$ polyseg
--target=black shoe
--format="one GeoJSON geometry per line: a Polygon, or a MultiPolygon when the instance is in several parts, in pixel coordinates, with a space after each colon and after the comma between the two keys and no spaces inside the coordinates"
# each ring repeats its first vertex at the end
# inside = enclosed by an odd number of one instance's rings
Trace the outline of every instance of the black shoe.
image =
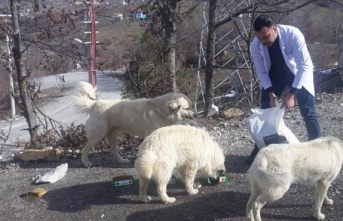
{"type": "Polygon", "coordinates": [[[259,149],[255,144],[255,146],[249,157],[245,162],[246,164],[251,165],[253,162],[256,156],[259,151],[259,149]]]}

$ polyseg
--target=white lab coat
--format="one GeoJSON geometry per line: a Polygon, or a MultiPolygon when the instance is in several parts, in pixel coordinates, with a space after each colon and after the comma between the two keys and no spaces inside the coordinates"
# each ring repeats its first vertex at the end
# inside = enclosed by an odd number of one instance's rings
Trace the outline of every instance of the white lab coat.
{"type": "MultiPolygon", "coordinates": [[[[303,87],[310,93],[314,96],[315,94],[313,79],[313,64],[309,53],[306,44],[305,39],[303,35],[299,29],[295,27],[286,25],[277,25],[278,33],[279,37],[279,41],[282,53],[286,63],[289,68],[295,76],[292,87],[300,89],[303,87]]],[[[251,51],[254,63],[258,77],[261,82],[263,88],[266,89],[272,86],[271,81],[268,74],[271,66],[271,62],[268,51],[268,48],[265,46],[255,37],[251,44],[251,51]]]]}

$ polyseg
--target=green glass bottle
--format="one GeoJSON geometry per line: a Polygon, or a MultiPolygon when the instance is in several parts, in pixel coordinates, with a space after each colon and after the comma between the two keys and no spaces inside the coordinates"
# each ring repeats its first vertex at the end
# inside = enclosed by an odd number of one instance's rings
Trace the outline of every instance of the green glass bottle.
{"type": "Polygon", "coordinates": [[[211,178],[204,178],[202,182],[202,185],[207,186],[217,185],[217,184],[221,183],[225,183],[229,182],[229,178],[227,174],[225,173],[221,174],[217,179],[211,178]]]}
{"type": "Polygon", "coordinates": [[[139,180],[132,176],[133,175],[129,175],[127,176],[117,176],[113,178],[111,182],[111,186],[115,188],[116,187],[131,185],[134,185],[139,183],[139,180]]]}

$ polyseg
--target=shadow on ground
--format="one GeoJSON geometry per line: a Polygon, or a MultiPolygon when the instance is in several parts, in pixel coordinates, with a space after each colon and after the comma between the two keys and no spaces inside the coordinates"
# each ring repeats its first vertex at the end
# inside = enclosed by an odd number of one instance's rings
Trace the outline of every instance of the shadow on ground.
{"type": "Polygon", "coordinates": [[[138,185],[131,186],[127,186],[123,188],[112,188],[108,182],[99,182],[93,183],[77,185],[55,190],[48,192],[45,198],[49,210],[64,212],[79,212],[90,208],[95,205],[102,205],[123,206],[128,207],[133,211],[143,207],[145,211],[135,212],[127,216],[126,220],[176,220],[210,220],[214,218],[219,218],[245,216],[245,211],[237,208],[244,208],[249,195],[245,193],[239,193],[230,191],[226,192],[216,192],[201,196],[188,196],[185,192],[182,186],[176,186],[170,185],[168,195],[177,198],[177,203],[173,204],[164,204],[156,197],[155,185],[150,185],[148,192],[153,196],[153,201],[147,204],[141,203],[138,199],[138,185]],[[218,202],[229,202],[225,204],[218,202]]]}
{"type": "MultiPolygon", "coordinates": [[[[58,161],[53,162],[41,161],[31,161],[33,162],[18,161],[14,160],[9,162],[9,163],[13,162],[17,162],[19,166],[20,167],[25,169],[38,168],[54,168],[64,163],[68,163],[68,167],[71,168],[84,168],[79,155],[77,158],[69,157],[63,157],[58,161]]],[[[133,168],[134,162],[131,158],[131,163],[125,164],[120,164],[115,162],[113,158],[111,153],[107,152],[100,152],[102,153],[98,153],[90,154],[90,161],[91,161],[93,165],[92,167],[100,168],[133,168]]]]}

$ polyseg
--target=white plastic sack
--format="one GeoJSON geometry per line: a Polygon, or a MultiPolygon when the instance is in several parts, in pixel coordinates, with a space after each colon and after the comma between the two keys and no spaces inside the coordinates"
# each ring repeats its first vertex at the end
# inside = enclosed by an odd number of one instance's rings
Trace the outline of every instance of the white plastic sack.
{"type": "Polygon", "coordinates": [[[260,149],[273,143],[299,143],[299,141],[293,133],[285,124],[283,120],[283,117],[285,110],[284,108],[280,108],[282,104],[277,102],[276,107],[265,109],[256,108],[251,110],[254,114],[247,118],[246,123],[246,127],[256,144],[260,149]]]}
{"type": "Polygon", "coordinates": [[[68,163],[64,163],[42,176],[39,176],[35,183],[54,183],[59,180],[63,178],[66,174],[68,169],[68,163]]]}

